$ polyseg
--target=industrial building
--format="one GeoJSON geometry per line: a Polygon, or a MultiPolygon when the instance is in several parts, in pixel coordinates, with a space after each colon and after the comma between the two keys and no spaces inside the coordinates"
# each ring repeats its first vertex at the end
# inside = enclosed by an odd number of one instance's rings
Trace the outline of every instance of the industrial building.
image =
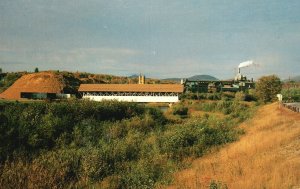
{"type": "Polygon", "coordinates": [[[250,81],[246,76],[245,76],[241,74],[241,68],[243,68],[257,65],[252,61],[247,61],[239,64],[238,68],[238,72],[233,80],[228,80],[206,81],[201,81],[186,80],[184,83],[186,90],[186,92],[201,93],[205,93],[224,92],[233,92],[244,91],[255,88],[255,84],[252,78],[250,81]]]}

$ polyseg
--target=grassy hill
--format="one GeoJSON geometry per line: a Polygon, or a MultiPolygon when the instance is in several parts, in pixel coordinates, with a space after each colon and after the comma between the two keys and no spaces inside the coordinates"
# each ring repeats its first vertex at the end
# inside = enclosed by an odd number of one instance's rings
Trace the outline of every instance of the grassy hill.
{"type": "Polygon", "coordinates": [[[194,161],[191,168],[175,174],[176,180],[174,185],[168,188],[207,188],[222,188],[226,185],[229,188],[298,188],[300,184],[300,136],[300,118],[298,114],[283,108],[278,108],[278,104],[273,104],[264,106],[260,109],[252,120],[242,124],[240,127],[245,129],[246,133],[240,140],[227,146],[219,151],[200,158],[194,161]]]}

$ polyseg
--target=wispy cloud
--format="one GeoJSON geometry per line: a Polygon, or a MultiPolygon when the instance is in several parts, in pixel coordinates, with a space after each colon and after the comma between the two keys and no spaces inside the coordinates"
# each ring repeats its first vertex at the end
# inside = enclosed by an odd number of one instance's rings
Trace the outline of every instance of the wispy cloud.
{"type": "Polygon", "coordinates": [[[142,52],[137,50],[126,48],[78,48],[80,49],[76,49],[69,51],[72,53],[77,53],[94,54],[99,54],[107,56],[134,56],[142,53],[142,52]]]}
{"type": "Polygon", "coordinates": [[[133,49],[119,48],[81,48],[77,49],[73,49],[64,51],[56,51],[48,53],[44,54],[46,55],[40,54],[40,59],[43,59],[51,63],[63,63],[70,64],[79,62],[83,62],[106,63],[110,64],[114,63],[119,62],[123,59],[124,59],[139,55],[141,52],[133,49]]]}
{"type": "Polygon", "coordinates": [[[3,52],[10,52],[14,50],[6,47],[0,47],[0,53],[3,52]]]}
{"type": "Polygon", "coordinates": [[[138,50],[127,48],[111,48],[101,47],[99,48],[77,48],[66,50],[50,50],[44,51],[42,50],[38,51],[34,49],[17,49],[1,48],[2,55],[0,58],[0,64],[9,70],[13,70],[15,63],[22,64],[27,67],[38,67],[42,70],[43,69],[55,69],[78,70],[90,71],[92,72],[105,70],[106,71],[117,69],[125,69],[130,67],[128,60],[140,55],[144,53],[138,50]],[[11,69],[7,68],[9,65],[11,69]],[[15,56],[10,56],[13,54],[15,56]]]}

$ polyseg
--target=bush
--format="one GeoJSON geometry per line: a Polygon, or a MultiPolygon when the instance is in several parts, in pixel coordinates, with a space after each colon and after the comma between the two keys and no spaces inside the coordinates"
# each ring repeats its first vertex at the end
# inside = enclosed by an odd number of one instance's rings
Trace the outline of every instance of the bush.
{"type": "Polygon", "coordinates": [[[245,101],[246,99],[246,94],[243,92],[236,92],[235,95],[235,100],[240,101],[245,101]]]}
{"type": "Polygon", "coordinates": [[[208,149],[212,146],[214,146],[230,142],[236,140],[239,133],[239,131],[232,128],[231,123],[222,122],[218,122],[214,119],[215,120],[209,120],[210,118],[202,120],[198,120],[186,123],[184,125],[180,125],[170,126],[163,134],[159,139],[159,143],[163,152],[167,154],[170,157],[175,160],[181,160],[186,157],[191,156],[197,157],[200,156],[208,149]]]}
{"type": "Polygon", "coordinates": [[[188,108],[182,105],[177,106],[173,107],[173,115],[179,115],[184,116],[188,115],[188,108]]]}
{"type": "Polygon", "coordinates": [[[155,188],[157,181],[161,181],[161,182],[166,184],[170,182],[170,178],[169,178],[167,173],[172,171],[172,164],[169,163],[167,158],[159,155],[160,156],[155,156],[151,158],[142,159],[137,162],[127,164],[127,167],[125,172],[121,174],[120,183],[123,189],[124,188],[146,188],[144,189],[151,188],[155,188]]]}
{"type": "Polygon", "coordinates": [[[272,76],[265,76],[260,78],[256,84],[256,91],[258,98],[262,101],[266,103],[266,102],[275,101],[276,99],[276,95],[281,92],[282,86],[282,84],[279,77],[274,75],[270,75],[272,76]]]}
{"type": "Polygon", "coordinates": [[[223,92],[221,96],[222,96],[222,99],[226,100],[230,100],[235,98],[235,93],[233,92],[223,92]]]}
{"type": "Polygon", "coordinates": [[[210,100],[220,100],[221,98],[221,94],[219,93],[207,93],[207,97],[206,98],[210,100]]]}
{"type": "Polygon", "coordinates": [[[0,102],[0,186],[4,188],[83,188],[96,187],[106,183],[108,188],[155,188],[162,184],[169,183],[173,171],[179,168],[182,164],[182,160],[188,157],[197,157],[202,155],[212,147],[235,141],[242,131],[233,127],[237,122],[249,117],[247,106],[236,101],[223,101],[203,103],[198,102],[186,105],[180,104],[173,107],[177,115],[188,115],[188,105],[201,110],[222,112],[229,115],[224,120],[212,114],[198,118],[185,119],[178,124],[173,124],[165,118],[162,112],[154,108],[149,108],[139,104],[111,101],[100,102],[80,101],[64,101],[48,103],[42,102],[24,103],[0,102]]]}
{"type": "Polygon", "coordinates": [[[48,153],[41,156],[30,163],[19,159],[16,160],[11,163],[7,162],[5,163],[1,173],[0,182],[1,187],[6,188],[63,188],[67,185],[72,185],[79,177],[79,157],[75,150],[61,150],[48,153]]]}

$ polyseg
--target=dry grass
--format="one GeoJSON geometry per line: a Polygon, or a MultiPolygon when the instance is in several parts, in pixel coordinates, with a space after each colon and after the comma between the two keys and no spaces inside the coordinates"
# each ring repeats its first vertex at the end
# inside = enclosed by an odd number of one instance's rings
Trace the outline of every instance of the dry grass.
{"type": "Polygon", "coordinates": [[[223,113],[217,112],[211,112],[201,111],[192,109],[190,110],[189,111],[189,112],[192,118],[193,117],[202,117],[207,114],[208,115],[212,116],[216,116],[216,117],[221,119],[225,118],[225,115],[223,113]]]}
{"type": "Polygon", "coordinates": [[[219,181],[231,188],[270,188],[274,189],[279,188],[300,188],[300,114],[295,113],[283,108],[279,108],[277,104],[271,104],[263,107],[258,111],[256,116],[250,121],[241,125],[246,130],[246,134],[238,141],[227,146],[217,152],[198,159],[194,161],[190,169],[184,170],[175,174],[175,180],[174,185],[168,188],[208,188],[211,180],[219,181]]]}

